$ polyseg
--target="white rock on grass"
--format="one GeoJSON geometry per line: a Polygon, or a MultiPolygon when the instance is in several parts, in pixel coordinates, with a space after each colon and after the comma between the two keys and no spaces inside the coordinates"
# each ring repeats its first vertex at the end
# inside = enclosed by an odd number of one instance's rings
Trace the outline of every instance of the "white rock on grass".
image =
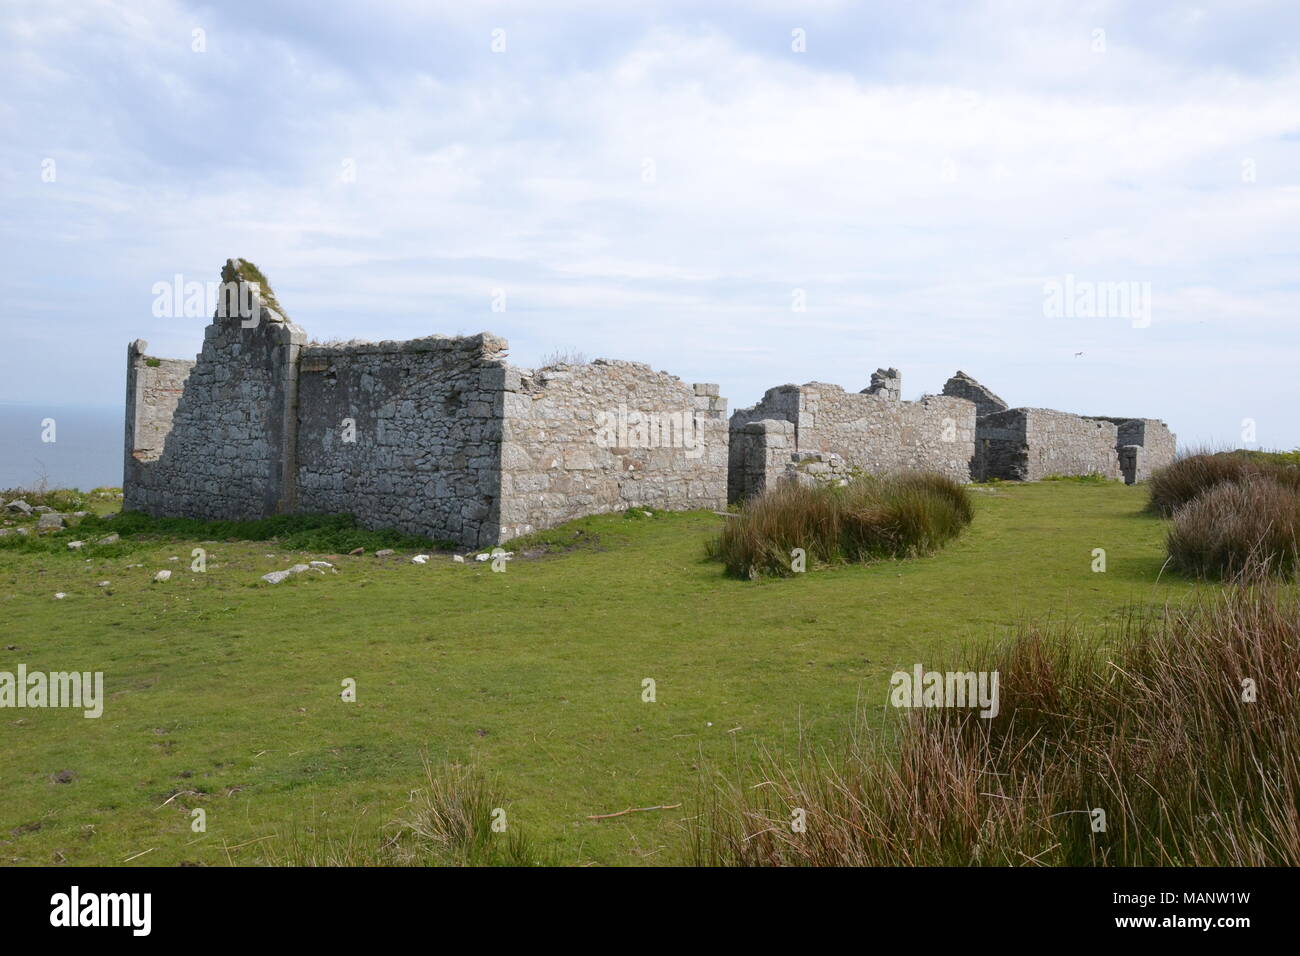
{"type": "Polygon", "coordinates": [[[393,554],[396,552],[392,549],[382,549],[375,552],[375,557],[385,557],[393,554]]]}
{"type": "Polygon", "coordinates": [[[120,542],[120,535],[116,533],[112,533],[100,539],[98,543],[102,545],[113,544],[120,542]]]}
{"type": "Polygon", "coordinates": [[[68,542],[67,546],[68,550],[79,550],[85,545],[84,541],[77,540],[77,541],[68,542]]]}
{"type": "Polygon", "coordinates": [[[322,569],[335,567],[330,562],[319,560],[310,561],[310,566],[314,568],[318,568],[322,569]]]}
{"type": "Polygon", "coordinates": [[[105,580],[98,582],[97,586],[101,588],[110,587],[110,581],[105,580]]]}
{"type": "Polygon", "coordinates": [[[429,555],[422,554],[418,554],[412,558],[412,562],[418,564],[423,564],[427,563],[429,559],[429,555]]]}
{"type": "Polygon", "coordinates": [[[64,599],[66,597],[66,593],[62,592],[58,592],[54,594],[54,598],[60,600],[64,599]]]}
{"type": "Polygon", "coordinates": [[[464,563],[465,560],[463,556],[459,555],[453,555],[452,558],[454,562],[459,563],[464,563]]]}
{"type": "Polygon", "coordinates": [[[16,499],[5,505],[8,511],[14,513],[21,513],[25,515],[32,514],[33,508],[27,502],[21,499],[16,499]]]}
{"type": "MultiPolygon", "coordinates": [[[[285,570],[271,572],[261,577],[261,579],[272,584],[277,584],[292,576],[304,573],[313,569],[307,564],[297,564],[285,570]]],[[[323,570],[318,568],[322,574],[323,570]]]]}
{"type": "Polygon", "coordinates": [[[477,557],[474,559],[479,562],[483,562],[488,561],[491,557],[491,555],[487,553],[482,553],[475,556],[477,557]]]}
{"type": "Polygon", "coordinates": [[[172,572],[169,570],[159,570],[153,577],[154,582],[164,582],[170,579],[172,572]]]}

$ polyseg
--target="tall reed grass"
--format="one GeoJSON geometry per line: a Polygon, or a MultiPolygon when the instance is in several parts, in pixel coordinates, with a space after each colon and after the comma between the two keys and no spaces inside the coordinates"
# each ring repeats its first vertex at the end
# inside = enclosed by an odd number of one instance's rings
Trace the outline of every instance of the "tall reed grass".
{"type": "Polygon", "coordinates": [[[1300,490],[1284,485],[1267,475],[1253,474],[1209,488],[1176,511],[1166,544],[1171,565],[1182,572],[1200,577],[1229,578],[1250,571],[1267,574],[1293,575],[1300,564],[1300,490]]]}
{"type": "Polygon", "coordinates": [[[1119,634],[1082,633],[1066,625],[1024,629],[1003,643],[976,647],[958,670],[998,670],[1001,678],[1000,712],[987,720],[968,710],[940,709],[886,713],[886,730],[860,715],[838,747],[769,755],[748,772],[719,773],[690,829],[692,860],[705,865],[988,865],[1242,866],[1300,864],[1300,709],[1295,704],[1295,683],[1300,673],[1300,604],[1293,589],[1240,583],[1225,591],[1161,615],[1131,616],[1119,634]],[[803,833],[790,825],[796,808],[807,814],[803,833]]]}
{"type": "Polygon", "coordinates": [[[1300,490],[1300,468],[1295,465],[1291,454],[1273,454],[1241,450],[1215,452],[1196,450],[1182,454],[1171,464],[1155,471],[1148,482],[1149,510],[1169,518],[1179,509],[1207,490],[1223,483],[1240,481],[1251,476],[1266,476],[1289,488],[1300,490]]]}
{"type": "Polygon", "coordinates": [[[741,578],[793,575],[792,550],[804,549],[809,566],[917,556],[933,552],[958,535],[972,521],[973,511],[968,491],[956,481],[935,473],[907,472],[883,477],[861,476],[842,486],[783,482],[743,505],[737,517],[729,519],[719,536],[708,545],[708,554],[726,565],[728,572],[741,578]]]}

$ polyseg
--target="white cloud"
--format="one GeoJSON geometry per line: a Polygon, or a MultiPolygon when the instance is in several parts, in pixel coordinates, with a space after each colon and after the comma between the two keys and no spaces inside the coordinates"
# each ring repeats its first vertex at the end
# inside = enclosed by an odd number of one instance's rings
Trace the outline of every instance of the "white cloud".
{"type": "MultiPolygon", "coordinates": [[[[875,60],[834,47],[862,26],[837,4],[808,12],[809,53],[792,55],[780,7],[761,9],[743,29],[678,13],[642,11],[611,33],[604,9],[579,4],[543,22],[529,5],[434,16],[414,6],[351,24],[337,10],[305,33],[156,1],[144,6],[88,5],[73,18],[30,7],[11,17],[4,41],[18,74],[3,119],[15,132],[3,149],[8,212],[1,227],[9,260],[31,274],[75,276],[77,295],[49,282],[5,280],[9,298],[27,314],[45,316],[49,343],[81,332],[79,387],[116,398],[121,344],[139,335],[193,353],[201,330],[148,317],[150,284],[178,271],[207,279],[230,254],[259,261],[291,313],[318,337],[387,337],[490,328],[511,338],[523,363],[557,345],[649,362],[695,380],[720,380],[735,406],[784,381],[814,377],[860,388],[874,364],[900,366],[910,392],[936,388],[959,365],[1014,401],[1017,392],[1063,408],[1089,387],[1130,410],[1162,409],[1182,431],[1209,419],[1215,399],[1194,386],[1228,361],[1270,368],[1300,359],[1287,327],[1298,303],[1289,258],[1297,239],[1295,159],[1300,66],[1234,67],[1230,51],[1186,52],[1223,28],[1223,9],[1205,9],[1199,22],[1171,9],[1142,19],[1115,4],[1046,6],[1027,23],[1019,6],[994,3],[951,21],[900,22],[875,60]],[[1099,281],[1151,281],[1156,299],[1155,335],[1139,341],[1121,325],[1053,325],[1042,317],[1042,281],[1068,273],[1099,281]],[[509,53],[489,52],[487,27],[510,23],[509,53]],[[59,183],[40,183],[36,169],[46,154],[59,160],[59,183]],[[207,23],[209,53],[190,52],[190,29],[207,23]],[[1089,50],[1092,26],[1108,30],[1104,57],[1089,50]],[[508,290],[509,312],[489,312],[492,289],[508,290]],[[808,312],[791,312],[792,289],[806,290],[808,312]],[[1242,159],[1256,159],[1258,181],[1242,182],[1242,159]],[[355,161],[356,182],[341,181],[343,161],[355,161]],[[331,48],[353,27],[355,48],[331,48]]],[[[0,359],[21,394],[42,388],[25,357],[0,359]]]]}

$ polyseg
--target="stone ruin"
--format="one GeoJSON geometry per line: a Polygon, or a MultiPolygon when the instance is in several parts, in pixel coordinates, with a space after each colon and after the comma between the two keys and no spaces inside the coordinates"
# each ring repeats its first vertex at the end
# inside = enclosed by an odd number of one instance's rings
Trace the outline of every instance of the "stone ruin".
{"type": "Polygon", "coordinates": [[[1176,448],[1175,436],[1162,421],[1144,418],[1080,415],[1042,408],[1009,408],[1005,402],[964,372],[959,371],[944,384],[943,394],[968,399],[976,405],[977,415],[974,456],[971,461],[972,480],[1038,480],[1050,476],[1098,475],[1131,483],[1148,479],[1153,470],[1173,462],[1176,448]]]}
{"type": "MultiPolygon", "coordinates": [[[[194,362],[148,357],[142,340],[128,349],[124,508],[157,515],[242,520],[289,512],[354,514],[366,528],[385,527],[476,547],[488,546],[585,515],[637,507],[665,509],[722,508],[726,499],[727,409],[716,384],[691,384],[637,362],[607,361],[526,370],[508,364],[506,341],[491,334],[335,345],[315,344],[277,305],[258,310],[256,318],[215,316],[205,332],[202,350],[194,362]]],[[[223,271],[223,283],[238,283],[261,274],[242,260],[230,260],[223,271]]]]}
{"type": "Polygon", "coordinates": [[[258,283],[253,309],[217,309],[195,361],[150,357],[141,339],[128,348],[123,507],[156,515],[245,520],[283,513],[352,513],[365,528],[385,527],[474,547],[487,547],[582,516],[640,507],[666,510],[717,509],[755,494],[779,480],[841,480],[855,472],[930,469],[960,480],[1032,480],[1052,474],[1097,474],[1136,482],[1173,458],[1174,435],[1152,419],[1077,416],[1043,409],[1014,409],[961,371],[944,386],[943,394],[903,402],[898,370],[879,369],[861,393],[818,382],[769,389],[760,403],[730,416],[717,384],[690,384],[641,363],[603,360],[526,370],[508,364],[506,341],[490,334],[377,342],[315,343],[288,317],[259,271],[244,260],[229,260],[222,272],[223,284],[258,283]]]}

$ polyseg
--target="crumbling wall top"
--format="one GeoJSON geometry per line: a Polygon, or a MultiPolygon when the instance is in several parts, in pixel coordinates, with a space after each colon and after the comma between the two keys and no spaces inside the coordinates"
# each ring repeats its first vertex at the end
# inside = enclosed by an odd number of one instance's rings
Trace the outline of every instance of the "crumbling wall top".
{"type": "Polygon", "coordinates": [[[1009,408],[1008,403],[963,371],[959,370],[943,385],[942,394],[947,396],[963,398],[973,402],[976,406],[977,416],[981,417],[1005,411],[1009,408]]]}

